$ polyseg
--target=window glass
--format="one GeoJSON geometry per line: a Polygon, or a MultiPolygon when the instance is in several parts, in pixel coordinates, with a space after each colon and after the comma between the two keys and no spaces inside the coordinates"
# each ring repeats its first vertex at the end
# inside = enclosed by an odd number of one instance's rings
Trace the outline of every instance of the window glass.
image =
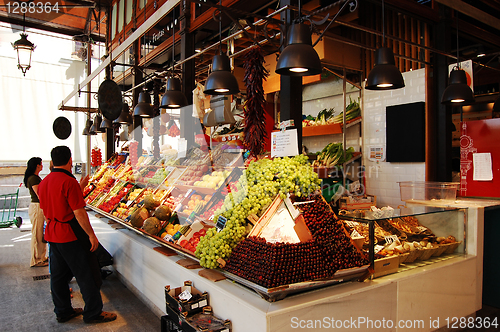
{"type": "Polygon", "coordinates": [[[125,23],[126,25],[131,22],[132,15],[133,9],[133,0],[125,0],[126,2],[126,14],[125,23]]]}
{"type": "Polygon", "coordinates": [[[118,32],[120,32],[123,30],[124,20],[124,0],[120,0],[118,3],[118,32]]]}
{"type": "Polygon", "coordinates": [[[146,3],[146,0],[138,0],[138,3],[139,9],[143,9],[146,3]]]}
{"type": "Polygon", "coordinates": [[[116,34],[116,30],[117,14],[117,6],[116,2],[113,6],[112,11],[112,13],[111,18],[112,16],[111,23],[111,39],[115,39],[114,38],[116,34]]]}

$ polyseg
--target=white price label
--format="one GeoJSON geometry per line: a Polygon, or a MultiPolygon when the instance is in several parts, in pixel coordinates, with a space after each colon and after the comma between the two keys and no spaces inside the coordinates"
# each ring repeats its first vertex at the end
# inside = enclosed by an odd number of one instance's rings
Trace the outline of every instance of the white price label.
{"type": "Polygon", "coordinates": [[[423,226],[417,226],[417,228],[420,232],[424,232],[427,231],[427,228],[423,226]]]}
{"type": "Polygon", "coordinates": [[[178,298],[182,300],[188,301],[192,298],[192,294],[187,289],[185,290],[180,294],[179,294],[178,298]]]}
{"type": "Polygon", "coordinates": [[[356,222],[348,220],[349,221],[345,221],[345,222],[350,228],[354,228],[358,226],[359,224],[360,223],[356,222]]]}
{"type": "Polygon", "coordinates": [[[389,235],[391,236],[386,236],[384,237],[387,244],[392,244],[394,242],[399,240],[397,236],[398,235],[389,235]]]}
{"type": "Polygon", "coordinates": [[[358,238],[362,237],[356,230],[353,230],[352,234],[351,232],[351,238],[358,238]]]}
{"type": "Polygon", "coordinates": [[[374,252],[377,253],[381,251],[383,248],[384,250],[384,246],[379,245],[375,245],[374,248],[374,252]]]}

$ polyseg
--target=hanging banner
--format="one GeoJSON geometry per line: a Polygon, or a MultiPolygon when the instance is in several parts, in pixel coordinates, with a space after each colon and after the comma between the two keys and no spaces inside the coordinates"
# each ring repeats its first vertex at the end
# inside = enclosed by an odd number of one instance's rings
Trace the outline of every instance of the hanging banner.
{"type": "MultiPolygon", "coordinates": [[[[465,71],[467,79],[467,83],[470,88],[474,93],[473,84],[473,65],[472,60],[467,60],[459,63],[461,69],[465,71]]],[[[449,65],[449,75],[453,69],[457,66],[457,62],[449,65]]]]}

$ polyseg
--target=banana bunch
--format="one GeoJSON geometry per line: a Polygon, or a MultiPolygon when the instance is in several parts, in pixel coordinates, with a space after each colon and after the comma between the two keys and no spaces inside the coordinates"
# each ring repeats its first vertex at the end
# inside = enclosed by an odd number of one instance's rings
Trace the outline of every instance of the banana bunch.
{"type": "Polygon", "coordinates": [[[332,166],[341,165],[352,158],[355,148],[351,147],[346,150],[345,157],[344,156],[343,143],[329,143],[318,155],[316,160],[311,164],[314,166],[324,166],[328,167],[332,166]]]}

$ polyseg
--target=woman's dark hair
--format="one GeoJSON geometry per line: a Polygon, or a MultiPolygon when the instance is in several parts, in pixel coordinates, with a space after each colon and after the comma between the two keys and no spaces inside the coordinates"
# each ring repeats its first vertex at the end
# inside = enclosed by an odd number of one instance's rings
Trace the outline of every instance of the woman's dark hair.
{"type": "Polygon", "coordinates": [[[71,151],[69,147],[65,146],[58,146],[54,148],[53,148],[51,152],[51,157],[53,164],[53,166],[62,166],[66,165],[69,161],[71,157],[71,151]]]}
{"type": "Polygon", "coordinates": [[[35,174],[35,173],[37,166],[42,164],[42,159],[38,157],[32,157],[27,163],[27,167],[24,176],[24,181],[23,181],[25,186],[28,187],[28,186],[27,182],[29,177],[35,174]]]}

